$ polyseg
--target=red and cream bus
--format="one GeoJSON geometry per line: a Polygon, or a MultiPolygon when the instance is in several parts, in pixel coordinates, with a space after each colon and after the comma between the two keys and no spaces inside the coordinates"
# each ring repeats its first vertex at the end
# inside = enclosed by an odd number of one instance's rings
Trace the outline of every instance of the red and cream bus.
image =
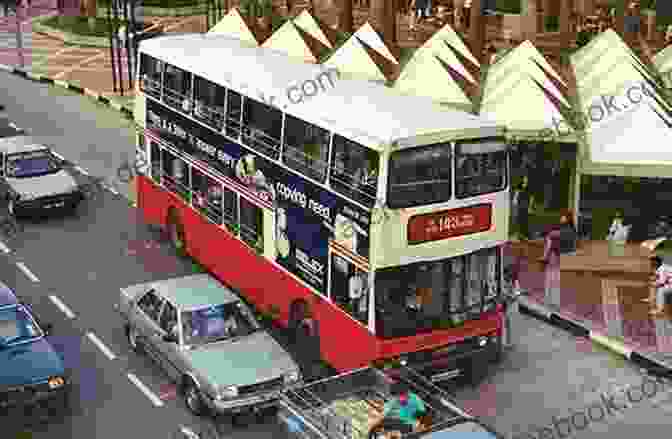
{"type": "Polygon", "coordinates": [[[384,360],[415,366],[437,382],[455,376],[457,368],[473,374],[499,355],[501,330],[502,248],[508,235],[509,188],[508,181],[508,148],[502,127],[471,114],[440,109],[424,98],[399,95],[379,84],[338,78],[338,72],[318,65],[298,63],[271,49],[251,47],[227,36],[194,34],[153,38],[142,42],[135,113],[138,130],[137,152],[150,166],[136,179],[138,206],[147,222],[165,227],[173,241],[220,279],[237,290],[261,311],[274,313],[281,324],[293,328],[308,315],[317,323],[321,357],[340,372],[384,360]]]}

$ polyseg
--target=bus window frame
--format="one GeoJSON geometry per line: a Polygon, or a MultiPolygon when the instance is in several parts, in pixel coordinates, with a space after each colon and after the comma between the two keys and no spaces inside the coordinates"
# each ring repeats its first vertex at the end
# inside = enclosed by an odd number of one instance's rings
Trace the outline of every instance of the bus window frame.
{"type": "MultiPolygon", "coordinates": [[[[461,145],[461,141],[456,141],[454,145],[452,161],[454,185],[453,188],[453,195],[455,199],[461,200],[499,192],[506,190],[509,183],[509,161],[510,151],[505,138],[481,138],[475,140],[487,142],[489,140],[500,140],[505,146],[503,150],[491,152],[495,154],[500,152],[504,152],[503,171],[502,177],[503,181],[501,187],[492,190],[477,192],[472,192],[465,194],[459,194],[458,191],[458,164],[457,166],[458,155],[469,155],[471,154],[459,154],[458,152],[461,145]]],[[[482,156],[487,153],[477,153],[472,155],[477,155],[482,156]]],[[[484,177],[482,174],[477,177],[484,177]]]]}

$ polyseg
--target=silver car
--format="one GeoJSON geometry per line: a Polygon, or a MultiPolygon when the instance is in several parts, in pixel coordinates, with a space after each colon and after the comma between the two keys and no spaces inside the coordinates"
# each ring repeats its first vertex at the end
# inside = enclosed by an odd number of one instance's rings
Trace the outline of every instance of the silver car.
{"type": "Polygon", "coordinates": [[[118,308],[125,320],[125,329],[131,348],[137,352],[144,352],[151,356],[177,384],[188,408],[195,414],[216,413],[233,413],[245,410],[255,410],[276,403],[278,394],[286,385],[297,383],[301,378],[298,366],[292,358],[258,323],[249,308],[230,290],[206,273],[184,277],[145,283],[122,288],[118,308]]]}
{"type": "Polygon", "coordinates": [[[39,143],[31,136],[19,135],[0,139],[0,176],[3,182],[10,212],[18,216],[48,209],[74,210],[83,199],[83,194],[78,184],[68,170],[64,169],[62,160],[55,156],[50,148],[39,143]]]}

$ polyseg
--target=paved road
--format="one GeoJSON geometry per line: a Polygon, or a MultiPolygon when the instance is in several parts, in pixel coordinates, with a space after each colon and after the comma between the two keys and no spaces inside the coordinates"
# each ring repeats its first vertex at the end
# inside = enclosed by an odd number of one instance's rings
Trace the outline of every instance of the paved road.
{"type": "MultiPolygon", "coordinates": [[[[34,133],[50,138],[58,151],[93,175],[105,177],[118,188],[120,195],[107,192],[84,208],[79,216],[27,224],[25,232],[7,244],[12,253],[0,256],[0,278],[18,289],[19,293],[32,301],[44,320],[55,322],[55,337],[60,338],[69,362],[78,366],[79,406],[69,418],[46,433],[34,433],[36,438],[54,437],[53,431],[74,438],[138,437],[164,439],[178,423],[197,423],[171,394],[172,387],[153,365],[129,352],[116,315],[112,307],[121,286],[191,272],[188,264],[179,260],[157,234],[142,223],[122,195],[130,192],[128,187],[115,180],[115,169],[125,158],[132,157],[132,125],[122,120],[113,112],[81,97],[8,75],[0,74],[0,101],[20,126],[31,128],[34,133]],[[164,394],[163,407],[156,407],[126,376],[131,372],[156,395],[164,394]],[[51,301],[50,295],[58,297],[76,316],[71,320],[51,301]],[[87,335],[93,333],[116,357],[111,360],[87,335]],[[23,262],[33,275],[25,274],[16,262],[23,262]]],[[[600,393],[616,396],[614,404],[621,407],[623,397],[618,390],[642,382],[639,371],[612,355],[531,318],[517,316],[514,323],[519,345],[479,388],[455,388],[458,401],[505,433],[522,433],[551,423],[554,417],[566,417],[601,399],[600,393]]],[[[574,437],[591,439],[644,437],[654,439],[669,437],[669,390],[659,390],[655,396],[618,413],[611,406],[604,422],[594,422],[578,434],[567,435],[565,424],[560,425],[563,435],[535,434],[519,438],[574,437]]],[[[231,430],[229,436],[237,438],[283,438],[273,421],[231,430]]],[[[574,420],[581,427],[583,420],[578,414],[574,420]]],[[[599,408],[591,411],[593,418],[599,417],[599,408]]]]}

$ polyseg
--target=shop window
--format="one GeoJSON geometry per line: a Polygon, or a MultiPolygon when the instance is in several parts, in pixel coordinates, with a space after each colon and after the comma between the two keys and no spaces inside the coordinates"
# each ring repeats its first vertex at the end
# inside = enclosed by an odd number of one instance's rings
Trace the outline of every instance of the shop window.
{"type": "Polygon", "coordinates": [[[373,206],[377,195],[377,187],[379,163],[379,154],[357,143],[338,135],[334,134],[332,151],[330,182],[330,186],[335,190],[368,206],[373,206]]]}
{"type": "Polygon", "coordinates": [[[246,98],[244,102],[243,115],[243,140],[247,145],[264,154],[274,159],[278,159],[279,155],[280,143],[282,124],[282,114],[280,110],[267,105],[250,98],[246,98]]]}
{"type": "Polygon", "coordinates": [[[262,209],[251,203],[244,198],[240,196],[240,236],[243,241],[261,253],[263,250],[263,213],[262,209]]]}
{"type": "Polygon", "coordinates": [[[226,188],[223,188],[223,197],[222,201],[223,205],[223,224],[232,230],[236,228],[238,224],[238,195],[234,192],[226,188]]]}
{"type": "Polygon", "coordinates": [[[189,166],[182,160],[176,157],[170,152],[167,150],[163,150],[162,155],[163,178],[162,181],[165,188],[181,196],[185,201],[189,202],[189,193],[190,189],[189,178],[189,166]]]}
{"type": "Polygon", "coordinates": [[[193,207],[195,208],[211,221],[217,224],[222,224],[222,185],[209,176],[203,173],[197,167],[192,167],[192,194],[191,198],[193,207]]]}
{"type": "Polygon", "coordinates": [[[186,113],[191,113],[191,73],[185,71],[169,64],[165,66],[163,98],[165,102],[175,108],[186,113]]]}
{"type": "Polygon", "coordinates": [[[352,263],[341,257],[335,254],[332,256],[330,287],[330,298],[335,304],[364,325],[368,325],[368,314],[369,286],[368,273],[357,269],[352,263]]]}
{"type": "Polygon", "coordinates": [[[283,160],[288,166],[317,181],[324,182],[326,175],[330,135],[328,131],[297,118],[287,115],[285,125],[285,134],[284,143],[283,160]]]}
{"type": "Polygon", "coordinates": [[[241,132],[241,122],[242,98],[240,94],[234,91],[229,89],[226,94],[226,135],[237,140],[240,136],[241,132]]]}
{"type": "Polygon", "coordinates": [[[225,119],[224,108],[226,96],[226,88],[198,76],[194,76],[194,117],[200,121],[219,131],[223,128],[225,119]]]}
{"type": "Polygon", "coordinates": [[[150,154],[151,168],[151,172],[150,176],[156,183],[161,184],[161,156],[162,152],[157,142],[153,141],[150,141],[150,154]]]}
{"type": "Polygon", "coordinates": [[[162,62],[146,54],[141,54],[140,67],[140,87],[142,91],[158,99],[161,99],[161,86],[162,82],[161,77],[164,66],[162,62]]]}

